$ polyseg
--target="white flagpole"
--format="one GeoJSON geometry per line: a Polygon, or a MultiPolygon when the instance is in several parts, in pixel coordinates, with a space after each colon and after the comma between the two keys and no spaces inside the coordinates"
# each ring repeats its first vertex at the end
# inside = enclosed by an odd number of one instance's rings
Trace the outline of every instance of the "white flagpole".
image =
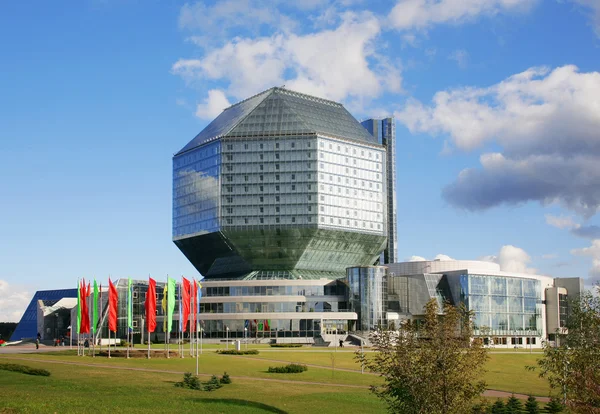
{"type": "Polygon", "coordinates": [[[109,326],[108,333],[108,358],[111,358],[110,351],[111,347],[110,346],[111,337],[110,332],[110,328],[109,326]]]}

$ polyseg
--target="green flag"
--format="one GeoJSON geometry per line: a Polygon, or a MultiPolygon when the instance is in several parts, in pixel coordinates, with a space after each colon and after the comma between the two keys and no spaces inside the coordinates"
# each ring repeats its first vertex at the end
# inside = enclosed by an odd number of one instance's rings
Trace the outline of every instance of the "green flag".
{"type": "Polygon", "coordinates": [[[175,302],[176,280],[172,278],[168,277],[167,286],[168,286],[167,295],[167,332],[172,332],[172,323],[174,310],[175,306],[175,302]]]}
{"type": "MultiPolygon", "coordinates": [[[[76,333],[80,333],[81,317],[80,294],[81,294],[80,289],[81,288],[80,283],[78,278],[77,297],[77,320],[76,333]]],[[[73,333],[72,329],[70,333],[73,333]]]]}
{"type": "Polygon", "coordinates": [[[127,324],[129,332],[133,331],[132,316],[132,310],[133,306],[132,299],[132,280],[130,277],[128,280],[127,302],[127,324]]]}
{"type": "Polygon", "coordinates": [[[92,330],[92,334],[95,335],[96,330],[97,326],[98,314],[98,286],[96,281],[94,278],[93,293],[93,315],[92,330]]]}

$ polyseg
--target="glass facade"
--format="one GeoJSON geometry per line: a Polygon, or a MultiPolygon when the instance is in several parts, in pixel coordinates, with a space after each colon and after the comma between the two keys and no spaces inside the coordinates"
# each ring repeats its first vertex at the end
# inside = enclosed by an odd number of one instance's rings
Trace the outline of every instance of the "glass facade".
{"type": "Polygon", "coordinates": [[[464,274],[460,276],[461,299],[467,306],[469,310],[474,311],[475,334],[500,335],[540,336],[543,331],[541,316],[542,311],[541,284],[539,280],[514,277],[470,274],[464,274]]]}
{"type": "Polygon", "coordinates": [[[356,267],[347,269],[347,276],[346,281],[348,289],[347,298],[350,311],[357,313],[358,317],[356,324],[355,329],[359,331],[365,331],[374,330],[380,327],[386,326],[387,298],[387,268],[378,266],[373,266],[369,267],[356,267]]]}
{"type": "Polygon", "coordinates": [[[386,149],[386,167],[384,173],[384,179],[387,201],[385,208],[387,219],[387,229],[388,243],[380,263],[395,263],[397,260],[396,248],[397,250],[397,231],[396,208],[396,170],[395,166],[396,140],[395,121],[393,117],[381,119],[369,119],[360,123],[374,136],[378,143],[382,144],[386,149]]]}
{"type": "Polygon", "coordinates": [[[220,227],[220,195],[221,145],[218,141],[193,150],[173,160],[173,239],[184,237],[218,231],[220,227]]]}

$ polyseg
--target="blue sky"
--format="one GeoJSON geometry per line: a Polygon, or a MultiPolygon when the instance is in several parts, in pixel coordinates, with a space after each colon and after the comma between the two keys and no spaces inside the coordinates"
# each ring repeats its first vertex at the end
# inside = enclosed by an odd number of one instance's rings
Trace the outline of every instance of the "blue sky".
{"type": "Polygon", "coordinates": [[[275,85],[340,101],[358,118],[394,114],[397,120],[398,223],[399,258],[449,256],[453,258],[495,260],[506,270],[588,278],[588,284],[600,277],[600,87],[600,2],[596,0],[399,0],[383,2],[314,0],[300,2],[245,0],[209,2],[91,0],[55,2],[4,2],[0,8],[0,276],[0,320],[18,320],[35,290],[74,286],[78,277],[106,279],[124,277],[165,279],[167,275],[198,275],[171,241],[171,157],[227,105],[275,85]]]}

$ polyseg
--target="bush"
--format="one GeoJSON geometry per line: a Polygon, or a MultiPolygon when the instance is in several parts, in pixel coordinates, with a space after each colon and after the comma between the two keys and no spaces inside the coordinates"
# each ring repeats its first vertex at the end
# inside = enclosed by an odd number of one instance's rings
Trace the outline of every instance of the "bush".
{"type": "Polygon", "coordinates": [[[308,370],[307,366],[298,364],[289,364],[289,365],[277,367],[269,367],[268,370],[269,373],[301,373],[308,370]]]}
{"type": "Polygon", "coordinates": [[[231,384],[232,381],[231,380],[229,375],[225,372],[224,373],[221,379],[220,378],[220,383],[223,384],[231,384]]]}
{"type": "Polygon", "coordinates": [[[271,347],[282,348],[298,348],[303,346],[302,344],[288,343],[282,343],[278,344],[277,343],[273,344],[270,344],[271,347]]]}
{"type": "Polygon", "coordinates": [[[187,388],[191,389],[200,390],[202,389],[202,384],[198,378],[198,377],[189,372],[185,372],[187,373],[184,373],[184,378],[182,382],[179,382],[174,385],[177,387],[187,388]]]}
{"type": "Polygon", "coordinates": [[[50,376],[50,372],[44,369],[34,368],[23,365],[18,364],[0,363],[0,370],[5,370],[9,371],[18,372],[30,375],[45,376],[50,376]]]}
{"type": "Polygon", "coordinates": [[[208,391],[213,391],[222,387],[222,384],[230,384],[231,380],[226,371],[220,381],[214,374],[208,382],[202,383],[197,376],[196,376],[191,373],[185,372],[183,381],[175,383],[175,387],[186,388],[195,390],[208,391]]]}
{"type": "Polygon", "coordinates": [[[204,391],[213,391],[217,389],[222,387],[218,379],[214,374],[207,383],[204,384],[204,391]]]}
{"type": "Polygon", "coordinates": [[[239,351],[234,349],[232,350],[219,350],[215,351],[219,354],[230,355],[255,355],[259,354],[259,351],[255,349],[247,350],[241,350],[239,351]]]}

